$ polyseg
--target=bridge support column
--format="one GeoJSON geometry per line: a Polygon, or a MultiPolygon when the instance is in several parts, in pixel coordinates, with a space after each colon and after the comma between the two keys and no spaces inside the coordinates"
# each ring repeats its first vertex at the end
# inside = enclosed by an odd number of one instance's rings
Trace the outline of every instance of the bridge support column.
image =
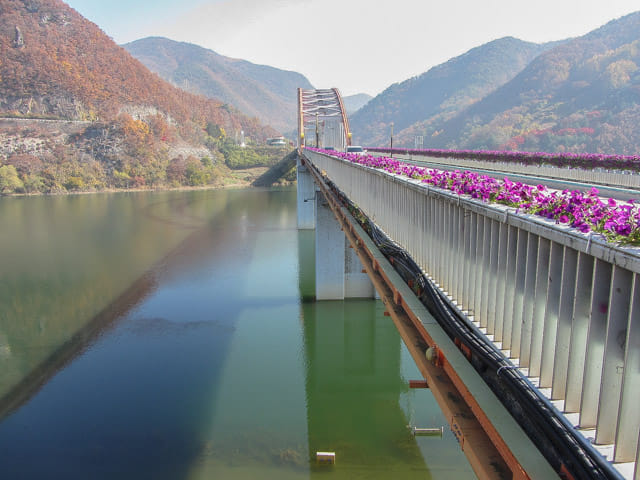
{"type": "Polygon", "coordinates": [[[345,298],[378,298],[377,293],[368,275],[364,272],[362,263],[352,247],[347,243],[345,257],[345,298]]]}
{"type": "Polygon", "coordinates": [[[299,157],[297,160],[297,223],[298,229],[314,229],[316,226],[316,213],[315,184],[307,166],[302,164],[299,157]]]}
{"type": "Polygon", "coordinates": [[[374,298],[375,292],[372,284],[367,275],[362,272],[363,267],[358,257],[348,245],[339,224],[321,192],[316,192],[316,240],[315,245],[316,267],[316,300],[341,300],[345,298],[374,298]]]}

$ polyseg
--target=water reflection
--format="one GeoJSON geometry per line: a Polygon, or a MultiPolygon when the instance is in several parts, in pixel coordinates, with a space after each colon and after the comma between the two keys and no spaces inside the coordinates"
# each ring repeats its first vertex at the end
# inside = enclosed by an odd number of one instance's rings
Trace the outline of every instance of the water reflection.
{"type": "Polygon", "coordinates": [[[0,272],[0,367],[3,373],[0,377],[0,418],[30,397],[47,379],[71,360],[89,344],[111,327],[113,322],[146,297],[155,287],[157,274],[162,270],[167,271],[185,259],[175,259],[189,253],[202,237],[198,232],[223,209],[227,202],[228,192],[222,191],[215,194],[214,198],[193,192],[170,192],[159,194],[92,195],[46,198],[9,198],[0,200],[0,216],[4,227],[0,233],[0,251],[2,255],[2,268],[0,272]],[[182,251],[172,251],[182,242],[182,251]]]}
{"type": "MultiPolygon", "coordinates": [[[[187,478],[190,469],[220,438],[209,439],[208,434],[219,404],[221,379],[238,322],[246,311],[280,308],[285,304],[297,314],[297,297],[294,289],[278,289],[278,297],[245,288],[260,278],[262,284],[273,271],[264,271],[257,278],[251,268],[260,231],[271,231],[275,214],[281,221],[283,205],[292,210],[288,193],[267,196],[265,192],[199,192],[187,203],[178,195],[175,206],[166,206],[176,217],[158,215],[158,197],[145,198],[136,210],[139,223],[147,222],[146,247],[158,254],[150,269],[103,312],[88,320],[71,323],[53,316],[46,326],[50,340],[48,356],[38,355],[40,336],[38,329],[21,329],[21,318],[11,318],[2,324],[10,331],[19,331],[25,346],[18,346],[11,358],[37,365],[21,381],[27,388],[13,388],[6,397],[16,397],[16,391],[24,391],[21,400],[30,400],[0,424],[0,461],[4,473],[14,478],[187,478]],[[153,239],[164,230],[173,238],[183,238],[176,247],[165,238],[153,239]],[[41,381],[32,373],[44,370],[41,381]],[[196,229],[193,222],[197,217],[200,227],[196,229]],[[60,346],[57,338],[67,338],[60,346]]],[[[129,233],[133,248],[121,250],[134,270],[138,267],[136,243],[145,246],[131,231],[123,230],[123,238],[129,233]]],[[[295,249],[295,236],[275,251],[290,256],[295,249]]],[[[294,260],[284,263],[295,279],[294,260]]],[[[101,287],[101,283],[83,285],[88,290],[101,287]]],[[[29,303],[26,295],[17,299],[24,304],[29,303]]],[[[59,299],[51,298],[48,303],[55,306],[59,299]]],[[[130,270],[113,281],[132,274],[130,270]]],[[[110,254],[108,248],[96,254],[110,254]]]]}
{"type": "MultiPolygon", "coordinates": [[[[436,458],[426,462],[425,449],[407,433],[406,370],[411,363],[390,320],[382,315],[381,303],[373,300],[313,303],[313,232],[296,232],[295,191],[195,192],[112,196],[92,196],[0,202],[0,212],[18,236],[27,235],[23,242],[0,231],[0,248],[16,257],[9,261],[13,274],[0,271],[0,282],[17,296],[11,298],[0,289],[0,394],[14,410],[0,422],[0,462],[3,478],[140,478],[169,479],[248,478],[299,479],[328,474],[340,478],[428,478],[439,456],[459,463],[461,456],[453,439],[429,445],[436,458]],[[335,450],[339,463],[330,470],[316,468],[314,458],[316,450],[335,450]],[[23,214],[40,220],[46,236],[35,221],[20,222],[23,214]]],[[[419,415],[430,420],[440,413],[417,406],[419,415]]]]}
{"type": "MultiPolygon", "coordinates": [[[[306,384],[309,438],[309,451],[313,454],[318,451],[336,451],[336,465],[333,469],[334,477],[352,479],[354,474],[365,475],[369,478],[390,478],[391,473],[404,478],[431,478],[414,438],[410,436],[406,427],[408,420],[400,404],[400,396],[406,389],[406,382],[401,375],[401,344],[392,322],[384,316],[380,304],[371,300],[349,300],[342,302],[321,302],[303,305],[305,345],[307,356],[306,384]]],[[[314,474],[324,474],[327,467],[316,467],[314,474]]]]}

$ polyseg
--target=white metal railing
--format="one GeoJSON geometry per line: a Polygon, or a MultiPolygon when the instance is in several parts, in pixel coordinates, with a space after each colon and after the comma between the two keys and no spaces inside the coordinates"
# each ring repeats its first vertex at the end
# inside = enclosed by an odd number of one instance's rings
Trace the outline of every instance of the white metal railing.
{"type": "Polygon", "coordinates": [[[538,217],[515,214],[514,209],[498,205],[490,205],[409,179],[306,150],[303,154],[399,245],[406,249],[429,276],[500,345],[504,352],[544,389],[564,414],[577,414],[579,429],[593,429],[594,444],[608,445],[608,459],[614,461],[624,474],[637,463],[640,410],[637,406],[640,395],[640,249],[612,245],[595,235],[586,235],[538,217]]]}
{"type": "MultiPolygon", "coordinates": [[[[590,170],[575,168],[564,168],[541,164],[537,165],[528,165],[511,162],[495,162],[471,159],[448,158],[432,157],[415,154],[404,154],[394,152],[393,156],[397,159],[404,159],[412,161],[423,161],[448,167],[490,170],[505,173],[529,175],[579,182],[583,183],[640,189],[640,175],[634,172],[610,171],[599,168],[590,170]]],[[[370,152],[375,155],[390,155],[387,153],[382,153],[370,152]]]]}

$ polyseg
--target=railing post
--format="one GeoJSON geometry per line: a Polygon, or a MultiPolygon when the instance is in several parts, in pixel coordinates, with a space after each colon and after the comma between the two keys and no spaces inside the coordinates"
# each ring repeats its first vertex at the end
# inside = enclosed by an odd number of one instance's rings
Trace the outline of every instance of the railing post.
{"type": "Polygon", "coordinates": [[[609,297],[608,314],[600,390],[600,399],[598,407],[596,443],[603,444],[613,443],[616,436],[616,429],[624,368],[625,364],[625,349],[627,333],[633,277],[632,272],[614,265],[609,297]]]}
{"type": "Polygon", "coordinates": [[[506,287],[504,297],[504,314],[502,317],[503,324],[502,331],[502,350],[509,350],[511,347],[511,341],[514,313],[514,306],[517,288],[518,276],[519,271],[517,267],[518,263],[519,253],[521,249],[526,250],[526,232],[519,231],[515,227],[509,226],[508,231],[507,259],[506,270],[506,287]]]}
{"type": "Polygon", "coordinates": [[[594,258],[580,251],[578,259],[577,275],[574,294],[574,311],[571,329],[571,337],[569,351],[569,359],[567,373],[567,381],[565,399],[565,412],[578,412],[580,408],[584,367],[587,345],[587,336],[589,325],[592,286],[593,282],[594,258]]]}
{"type": "Polygon", "coordinates": [[[574,300],[576,293],[576,289],[578,261],[578,252],[570,247],[564,247],[562,262],[562,274],[558,321],[555,344],[555,350],[553,353],[552,399],[556,400],[561,399],[565,399],[566,395],[567,381],[567,374],[569,366],[569,361],[570,347],[572,336],[572,327],[574,308],[574,300]]]}
{"type": "Polygon", "coordinates": [[[545,317],[550,284],[549,274],[551,245],[550,241],[540,236],[538,244],[538,253],[534,304],[532,318],[531,335],[529,343],[530,352],[529,369],[529,376],[534,377],[540,377],[542,356],[543,340],[543,336],[545,329],[545,317]]]}
{"type": "Polygon", "coordinates": [[[551,246],[549,264],[549,280],[546,305],[544,316],[544,324],[542,336],[540,355],[540,387],[551,387],[553,378],[554,356],[557,336],[562,284],[564,247],[556,243],[552,243],[551,246]]]}
{"type": "Polygon", "coordinates": [[[489,277],[488,288],[486,289],[487,295],[486,303],[487,303],[486,311],[487,319],[487,331],[491,334],[495,334],[496,326],[496,292],[498,285],[498,269],[501,235],[501,225],[498,221],[490,220],[491,229],[489,272],[489,277]]]}
{"type": "Polygon", "coordinates": [[[514,296],[512,297],[513,305],[512,316],[510,330],[510,358],[518,358],[520,355],[520,347],[524,302],[526,279],[527,256],[528,250],[529,234],[523,230],[518,230],[518,237],[516,267],[516,279],[514,296]]]}
{"type": "Polygon", "coordinates": [[[634,274],[632,290],[631,305],[627,322],[627,332],[625,352],[622,389],[620,407],[617,420],[617,432],[615,443],[614,460],[618,462],[627,462],[634,461],[636,452],[638,448],[638,432],[640,428],[640,408],[638,408],[638,401],[640,395],[640,274],[634,274]]]}
{"type": "Polygon", "coordinates": [[[591,428],[596,426],[597,420],[597,414],[600,392],[607,326],[608,313],[610,306],[610,291],[612,272],[612,265],[596,258],[593,281],[591,305],[591,316],[589,322],[582,388],[580,411],[580,427],[585,428],[591,428]]]}

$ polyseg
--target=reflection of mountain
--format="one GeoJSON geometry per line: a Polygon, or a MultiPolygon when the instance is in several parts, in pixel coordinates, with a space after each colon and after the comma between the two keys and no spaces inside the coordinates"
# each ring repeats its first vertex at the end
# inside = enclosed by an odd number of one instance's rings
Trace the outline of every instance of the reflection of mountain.
{"type": "Polygon", "coordinates": [[[216,204],[209,204],[203,192],[131,195],[85,197],[35,198],[4,201],[0,213],[7,229],[15,233],[0,240],[0,247],[8,255],[0,279],[0,363],[3,373],[0,377],[0,419],[26,402],[54,375],[66,366],[93,342],[157,288],[158,283],[201,260],[200,256],[212,246],[208,224],[227,205],[229,192],[216,192],[216,204]]]}
{"type": "Polygon", "coordinates": [[[86,324],[72,334],[69,340],[64,343],[28,373],[2,397],[0,397],[0,420],[13,411],[17,409],[30,399],[47,381],[71,362],[102,334],[112,328],[125,313],[136,305],[150,293],[156,286],[153,272],[147,272],[136,281],[122,294],[86,324]]]}
{"type": "MultiPolygon", "coordinates": [[[[246,443],[231,443],[213,424],[222,403],[234,407],[234,417],[225,410],[219,415],[225,420],[241,418],[246,423],[231,424],[232,433],[270,445],[274,436],[256,431],[257,422],[274,416],[264,414],[264,391],[256,393],[255,358],[267,339],[271,339],[276,353],[282,352],[281,342],[287,343],[292,354],[283,362],[278,355],[265,354],[275,367],[268,370],[284,383],[273,396],[280,399],[291,386],[289,375],[278,375],[287,369],[299,371],[298,392],[299,411],[296,426],[304,425],[304,397],[302,367],[298,362],[299,329],[284,329],[293,341],[274,334],[274,325],[290,311],[291,324],[298,327],[298,308],[293,272],[274,275],[273,265],[295,265],[291,247],[283,240],[296,238],[290,226],[295,215],[294,192],[254,191],[212,191],[104,196],[65,197],[62,205],[98,214],[102,207],[121,198],[139,197],[130,205],[134,224],[128,224],[126,209],[120,208],[125,236],[130,235],[130,251],[120,247],[119,253],[130,260],[141,252],[135,247],[153,249],[164,240],[153,226],[162,225],[166,232],[186,231],[187,238],[167,254],[156,251],[156,261],[148,273],[88,326],[50,321],[45,334],[68,334],[71,338],[42,364],[43,381],[25,382],[25,401],[46,381],[41,391],[0,423],[0,447],[3,478],[155,478],[230,478],[193,472],[202,465],[227,468],[229,458],[244,465],[257,459],[272,464],[278,451],[247,451],[246,443]],[[230,394],[223,380],[226,372],[233,386],[250,390],[240,399],[230,394]],[[246,375],[228,367],[233,354],[238,361],[232,366],[250,370],[246,375]],[[262,331],[240,325],[255,322],[262,331]],[[243,401],[260,408],[238,408],[243,401]],[[233,349],[248,339],[249,347],[233,349]],[[139,239],[133,232],[149,231],[139,239]],[[238,343],[238,331],[245,335],[238,343]],[[255,357],[244,354],[250,349],[255,357]]],[[[21,339],[12,331],[14,353],[24,355],[44,335],[32,325],[21,339]]],[[[285,419],[292,417],[290,408],[281,412],[285,419]]]]}
{"type": "Polygon", "coordinates": [[[407,388],[400,375],[400,339],[392,322],[383,316],[377,302],[369,300],[342,301],[303,304],[305,347],[307,371],[306,381],[309,453],[314,456],[316,451],[336,451],[336,475],[352,478],[355,470],[367,472],[367,478],[431,478],[414,438],[408,434],[406,417],[399,403],[400,394],[407,388]]]}

